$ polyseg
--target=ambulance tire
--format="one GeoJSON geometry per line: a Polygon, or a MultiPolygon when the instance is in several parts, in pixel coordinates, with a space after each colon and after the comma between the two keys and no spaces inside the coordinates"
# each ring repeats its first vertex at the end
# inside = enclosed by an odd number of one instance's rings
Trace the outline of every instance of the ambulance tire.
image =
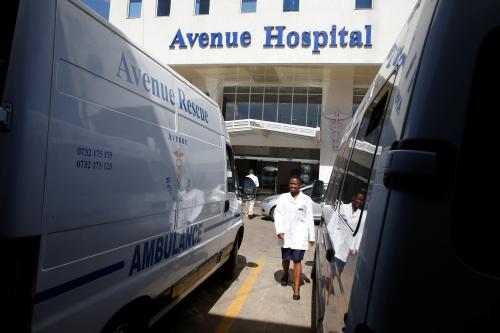
{"type": "Polygon", "coordinates": [[[236,271],[237,269],[237,262],[239,243],[238,244],[239,237],[237,236],[233,244],[233,248],[232,248],[230,256],[223,266],[223,271],[224,279],[228,280],[232,280],[236,277],[237,273],[236,271]]]}
{"type": "Polygon", "coordinates": [[[111,319],[106,325],[102,332],[103,333],[138,333],[147,331],[149,319],[143,312],[144,308],[127,307],[114,315],[111,319]]]}

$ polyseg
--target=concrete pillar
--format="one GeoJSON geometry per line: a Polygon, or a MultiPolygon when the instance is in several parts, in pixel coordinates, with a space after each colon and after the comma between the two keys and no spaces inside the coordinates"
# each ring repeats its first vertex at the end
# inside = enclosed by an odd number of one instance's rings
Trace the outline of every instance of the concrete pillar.
{"type": "Polygon", "coordinates": [[[319,179],[325,182],[329,181],[333,166],[334,161],[337,154],[338,148],[346,127],[349,123],[352,117],[353,85],[353,80],[352,71],[350,71],[338,76],[325,81],[323,87],[323,95],[321,121],[321,137],[320,160],[319,179]]]}

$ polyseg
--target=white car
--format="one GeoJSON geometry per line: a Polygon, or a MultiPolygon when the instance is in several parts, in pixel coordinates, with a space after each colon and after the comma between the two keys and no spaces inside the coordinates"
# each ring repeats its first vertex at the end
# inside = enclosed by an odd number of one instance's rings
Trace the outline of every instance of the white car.
{"type": "MultiPolygon", "coordinates": [[[[262,208],[262,213],[266,216],[270,216],[274,221],[274,213],[277,202],[277,200],[281,194],[277,194],[268,197],[261,201],[260,205],[262,208]]],[[[313,214],[314,220],[320,221],[322,210],[322,205],[323,199],[321,202],[317,203],[313,201],[313,214]]],[[[306,195],[310,196],[312,191],[312,184],[301,188],[302,193],[306,194],[306,195]]],[[[326,188],[328,184],[327,182],[324,186],[324,193],[326,192],[326,188]]]]}

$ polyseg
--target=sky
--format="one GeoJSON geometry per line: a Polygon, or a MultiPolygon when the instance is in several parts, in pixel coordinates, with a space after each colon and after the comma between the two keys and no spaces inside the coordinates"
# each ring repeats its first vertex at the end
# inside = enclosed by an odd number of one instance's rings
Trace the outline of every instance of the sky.
{"type": "Polygon", "coordinates": [[[109,19],[109,12],[110,0],[82,0],[82,1],[107,20],[109,19]]]}

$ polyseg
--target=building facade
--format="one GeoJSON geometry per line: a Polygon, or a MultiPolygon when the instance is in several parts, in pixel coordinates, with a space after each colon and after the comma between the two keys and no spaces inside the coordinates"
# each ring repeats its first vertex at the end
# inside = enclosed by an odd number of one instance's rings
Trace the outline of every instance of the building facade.
{"type": "Polygon", "coordinates": [[[275,191],[286,190],[290,174],[299,174],[306,184],[317,178],[328,182],[337,149],[344,129],[361,101],[403,24],[410,14],[417,0],[163,0],[111,0],[109,20],[135,42],[161,62],[167,64],[214,99],[221,106],[236,157],[240,178],[252,167],[261,179],[270,180],[263,183],[275,191]]]}

